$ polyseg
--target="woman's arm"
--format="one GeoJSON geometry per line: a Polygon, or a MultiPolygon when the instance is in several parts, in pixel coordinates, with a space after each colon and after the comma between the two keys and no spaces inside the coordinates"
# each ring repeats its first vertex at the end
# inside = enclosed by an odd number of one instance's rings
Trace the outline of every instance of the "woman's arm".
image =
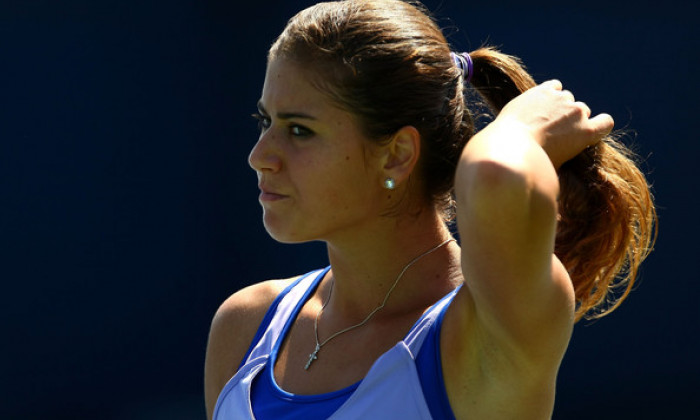
{"type": "Polygon", "coordinates": [[[572,285],[564,269],[553,254],[557,215],[557,198],[559,187],[556,169],[590,145],[597,143],[613,128],[612,117],[603,114],[590,120],[590,111],[586,105],[575,101],[571,92],[563,91],[560,81],[550,81],[529,90],[506,105],[494,122],[472,138],[464,149],[456,174],[457,220],[462,243],[462,266],[467,286],[473,300],[475,315],[480,325],[490,334],[513,345],[531,357],[550,356],[551,346],[564,352],[573,322],[574,305],[572,285]]]}
{"type": "Polygon", "coordinates": [[[583,103],[575,102],[572,94],[562,90],[559,82],[551,81],[531,89],[510,102],[493,122],[470,140],[464,150],[457,168],[455,186],[457,205],[457,221],[462,244],[462,266],[466,287],[456,301],[458,314],[453,314],[452,321],[472,342],[462,347],[482,346],[471,353],[447,352],[468,358],[506,358],[514,367],[533,372],[544,372],[551,379],[556,371],[570,338],[575,307],[573,287],[566,271],[553,253],[557,219],[557,198],[559,187],[556,169],[563,163],[598,141],[612,129],[612,119],[605,114],[589,120],[590,110],[583,103]]]}

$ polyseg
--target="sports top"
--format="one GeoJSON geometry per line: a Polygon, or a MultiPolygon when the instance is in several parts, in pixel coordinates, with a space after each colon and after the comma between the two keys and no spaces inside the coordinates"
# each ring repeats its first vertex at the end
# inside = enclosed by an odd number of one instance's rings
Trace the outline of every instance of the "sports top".
{"type": "Polygon", "coordinates": [[[295,395],[282,390],[274,381],[273,368],[279,347],[300,310],[330,268],[317,270],[299,278],[279,295],[268,311],[238,371],[225,386],[219,396],[214,412],[214,420],[242,419],[261,420],[323,419],[340,420],[364,418],[400,418],[404,420],[454,419],[444,387],[439,348],[439,334],[442,317],[458,289],[449,293],[429,309],[414,325],[405,338],[377,359],[363,380],[341,390],[317,395],[295,395]]]}

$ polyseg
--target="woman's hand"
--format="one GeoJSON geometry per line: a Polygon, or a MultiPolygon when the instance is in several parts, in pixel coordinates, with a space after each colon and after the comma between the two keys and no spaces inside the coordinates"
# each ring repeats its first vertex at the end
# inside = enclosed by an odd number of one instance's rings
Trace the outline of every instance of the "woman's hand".
{"type": "Polygon", "coordinates": [[[600,114],[590,119],[591,111],[585,103],[575,101],[573,94],[569,91],[563,90],[561,82],[557,80],[551,80],[543,83],[521,94],[506,105],[493,123],[502,124],[522,124],[537,143],[542,147],[549,157],[555,169],[581,152],[588,146],[598,143],[604,137],[611,132],[615,122],[609,114],[600,114]]]}

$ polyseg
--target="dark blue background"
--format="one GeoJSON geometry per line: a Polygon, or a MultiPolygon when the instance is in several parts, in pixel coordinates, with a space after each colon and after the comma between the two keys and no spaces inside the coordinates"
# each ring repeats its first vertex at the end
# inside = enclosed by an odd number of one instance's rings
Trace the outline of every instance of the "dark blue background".
{"type": "MultiPolygon", "coordinates": [[[[327,263],[321,244],[289,246],[274,243],[262,229],[255,176],[246,164],[247,153],[256,140],[256,125],[251,118],[263,81],[266,49],[292,14],[312,1],[259,1],[238,5],[231,1],[3,1],[0,5],[0,252],[2,342],[0,363],[1,419],[203,419],[202,369],[209,322],[220,301],[242,286],[268,278],[304,272],[327,263]]],[[[659,204],[660,234],[655,251],[644,266],[638,288],[615,314],[599,322],[578,324],[560,374],[555,419],[633,419],[674,418],[695,408],[700,368],[697,256],[698,168],[698,31],[695,10],[669,1],[650,7],[637,2],[570,5],[542,2],[525,6],[503,2],[427,1],[456,47],[468,51],[486,41],[523,58],[538,81],[556,77],[597,112],[610,112],[619,126],[632,130],[659,204]]]]}

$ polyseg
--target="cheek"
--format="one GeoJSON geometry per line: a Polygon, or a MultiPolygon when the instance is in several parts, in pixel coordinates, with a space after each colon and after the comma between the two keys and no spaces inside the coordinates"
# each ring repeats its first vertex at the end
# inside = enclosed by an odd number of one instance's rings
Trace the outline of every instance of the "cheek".
{"type": "MultiPolygon", "coordinates": [[[[349,148],[329,148],[314,154],[298,160],[299,166],[296,168],[304,179],[297,184],[300,189],[305,185],[314,190],[308,195],[304,194],[304,199],[321,200],[317,204],[305,203],[309,205],[324,207],[331,207],[328,211],[345,213],[359,207],[366,207],[371,204],[372,200],[376,201],[371,188],[371,177],[362,146],[357,146],[349,148]]],[[[355,143],[353,139],[347,139],[355,143]]]]}
{"type": "Polygon", "coordinates": [[[353,203],[357,200],[353,200],[353,192],[348,190],[347,188],[337,188],[329,187],[326,191],[326,195],[327,199],[326,203],[330,209],[327,216],[333,217],[346,213],[354,207],[353,203]]]}
{"type": "Polygon", "coordinates": [[[366,212],[375,206],[378,200],[377,193],[379,189],[373,188],[371,177],[367,172],[366,168],[360,161],[353,164],[343,165],[341,162],[338,166],[339,177],[332,181],[332,199],[338,211],[347,212],[351,212],[355,211],[366,212]]]}

